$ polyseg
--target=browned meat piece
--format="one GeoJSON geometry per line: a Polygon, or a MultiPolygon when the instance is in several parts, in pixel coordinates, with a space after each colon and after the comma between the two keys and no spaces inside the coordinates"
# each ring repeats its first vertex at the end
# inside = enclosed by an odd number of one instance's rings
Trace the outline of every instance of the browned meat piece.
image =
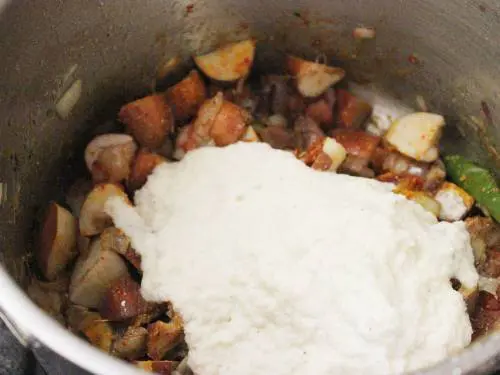
{"type": "Polygon", "coordinates": [[[381,139],[379,137],[371,135],[363,131],[353,131],[341,129],[337,129],[331,132],[334,139],[345,147],[347,154],[367,160],[367,164],[371,159],[381,139]]]}
{"type": "Polygon", "coordinates": [[[315,121],[310,118],[306,116],[299,116],[296,120],[294,124],[294,131],[296,146],[297,149],[303,151],[309,150],[309,148],[319,140],[323,139],[326,135],[324,133],[315,121]]]}
{"type": "Polygon", "coordinates": [[[140,292],[140,285],[136,282],[127,274],[114,281],[104,294],[100,302],[99,311],[104,318],[113,321],[123,321],[147,312],[153,309],[154,305],[144,300],[140,292]]]}
{"type": "Polygon", "coordinates": [[[305,114],[312,119],[324,129],[328,130],[332,128],[334,123],[334,115],[335,95],[333,90],[329,89],[323,97],[307,106],[305,114]],[[328,92],[331,91],[331,93],[328,92]]]}
{"type": "Polygon", "coordinates": [[[138,153],[133,164],[128,183],[129,188],[133,191],[141,188],[146,182],[149,175],[151,174],[155,167],[162,163],[168,162],[165,158],[157,154],[148,151],[142,148],[138,153]]]}
{"type": "Polygon", "coordinates": [[[476,266],[480,274],[489,277],[500,277],[500,225],[490,218],[477,216],[468,218],[465,221],[466,225],[471,237],[471,242],[474,252],[476,266]]]}
{"type": "Polygon", "coordinates": [[[291,130],[276,126],[269,126],[271,127],[256,128],[257,133],[263,141],[263,142],[267,143],[272,147],[278,149],[293,149],[295,146],[295,138],[293,133],[291,130]]]}
{"type": "Polygon", "coordinates": [[[167,352],[171,350],[183,340],[183,326],[182,319],[176,314],[168,324],[162,321],[158,321],[149,325],[148,328],[148,341],[147,345],[149,357],[155,360],[159,360],[163,359],[167,352]]]}
{"type": "Polygon", "coordinates": [[[195,116],[202,103],[204,102],[207,96],[207,91],[204,83],[199,74],[196,70],[192,70],[186,78],[172,87],[168,89],[165,95],[167,100],[171,107],[174,114],[175,120],[183,122],[195,116]]]}
{"type": "Polygon", "coordinates": [[[137,141],[141,146],[153,149],[161,146],[167,136],[168,133],[173,131],[174,127],[174,117],[164,95],[155,94],[155,95],[148,96],[127,104],[122,107],[119,113],[119,120],[124,123],[129,133],[132,134],[137,141]]]}
{"type": "Polygon", "coordinates": [[[147,351],[147,337],[148,333],[146,329],[142,327],[129,327],[122,336],[117,339],[113,347],[113,352],[112,354],[120,358],[131,360],[136,360],[140,358],[145,356],[147,351]]]}
{"type": "Polygon", "coordinates": [[[366,120],[372,114],[372,109],[371,105],[361,100],[343,89],[336,89],[337,107],[337,125],[342,128],[349,129],[359,129],[366,120]]]}
{"type": "Polygon", "coordinates": [[[478,296],[476,308],[474,315],[471,319],[472,327],[473,325],[474,334],[473,338],[479,337],[500,329],[500,302],[498,290],[496,296],[484,291],[480,291],[478,296]]]}
{"type": "Polygon", "coordinates": [[[210,135],[217,146],[226,146],[235,143],[241,138],[245,131],[247,125],[250,121],[250,115],[242,108],[228,101],[224,101],[218,113],[215,117],[214,121],[210,130],[210,135]]]}
{"type": "Polygon", "coordinates": [[[114,338],[114,333],[112,328],[108,322],[101,317],[98,313],[90,311],[84,307],[76,305],[72,305],[68,309],[66,313],[69,328],[75,333],[82,333],[92,345],[108,353],[110,352],[114,338]]]}

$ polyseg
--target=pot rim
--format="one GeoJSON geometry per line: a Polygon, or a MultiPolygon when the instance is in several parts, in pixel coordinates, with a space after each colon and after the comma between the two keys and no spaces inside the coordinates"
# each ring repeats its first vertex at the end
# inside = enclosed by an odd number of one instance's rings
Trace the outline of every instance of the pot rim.
{"type": "Polygon", "coordinates": [[[0,263],[0,283],[1,287],[0,300],[0,311],[4,312],[8,321],[6,325],[17,328],[18,332],[13,332],[17,338],[21,338],[30,347],[35,348],[40,345],[44,346],[78,366],[97,375],[107,375],[111,374],[132,375],[147,374],[145,372],[105,353],[93,347],[82,339],[68,331],[52,318],[37,307],[12,279],[0,263]]]}

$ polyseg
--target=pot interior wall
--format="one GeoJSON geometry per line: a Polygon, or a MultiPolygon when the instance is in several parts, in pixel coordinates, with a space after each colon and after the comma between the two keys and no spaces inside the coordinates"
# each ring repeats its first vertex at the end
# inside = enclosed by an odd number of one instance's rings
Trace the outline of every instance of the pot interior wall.
{"type": "Polygon", "coordinates": [[[108,1],[94,0],[50,1],[16,0],[0,17],[0,128],[1,152],[0,259],[18,282],[24,281],[34,244],[33,235],[38,214],[50,199],[62,199],[62,190],[81,168],[83,145],[113,119],[120,104],[150,91],[160,66],[173,56],[178,56],[187,62],[192,53],[206,51],[224,42],[254,36],[260,41],[257,59],[258,67],[268,70],[279,65],[285,51],[312,58],[324,53],[329,60],[347,68],[351,79],[381,89],[415,108],[417,95],[423,96],[430,110],[444,114],[448,120],[445,149],[464,153],[497,171],[499,159],[495,150],[500,140],[500,127],[495,121],[500,115],[499,95],[500,51],[495,41],[500,29],[500,4],[491,2],[432,1],[325,0],[298,1],[259,1],[210,0],[200,1],[132,0],[108,1]],[[71,79],[82,79],[83,95],[68,119],[62,120],[55,115],[54,104],[71,79]],[[375,27],[377,32],[375,41],[354,42],[351,29],[360,25],[375,27]]]}

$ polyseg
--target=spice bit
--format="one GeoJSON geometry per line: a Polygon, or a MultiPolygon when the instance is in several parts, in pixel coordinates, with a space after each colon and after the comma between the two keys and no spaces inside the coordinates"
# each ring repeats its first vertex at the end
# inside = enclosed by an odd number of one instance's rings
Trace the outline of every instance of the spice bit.
{"type": "Polygon", "coordinates": [[[415,53],[411,53],[408,57],[408,62],[414,65],[416,65],[420,63],[420,61],[418,57],[417,57],[415,53]]]}

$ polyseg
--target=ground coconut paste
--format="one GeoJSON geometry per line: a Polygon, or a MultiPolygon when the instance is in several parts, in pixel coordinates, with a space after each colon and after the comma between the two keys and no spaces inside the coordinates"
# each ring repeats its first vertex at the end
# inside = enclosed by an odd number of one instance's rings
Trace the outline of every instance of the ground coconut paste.
{"type": "Polygon", "coordinates": [[[450,285],[450,278],[457,278],[465,287],[472,287],[478,282],[468,235],[463,222],[439,222],[419,205],[391,192],[392,186],[372,180],[312,170],[287,152],[275,150],[263,143],[240,143],[223,148],[203,148],[190,152],[180,163],[166,163],[156,168],[146,184],[135,196],[135,208],[116,198],[107,202],[107,209],[116,225],[132,238],[132,244],[142,257],[142,294],[151,301],[171,301],[184,320],[186,341],[189,346],[189,365],[197,375],[205,375],[394,374],[431,365],[470,343],[472,330],[463,297],[450,285]]]}

